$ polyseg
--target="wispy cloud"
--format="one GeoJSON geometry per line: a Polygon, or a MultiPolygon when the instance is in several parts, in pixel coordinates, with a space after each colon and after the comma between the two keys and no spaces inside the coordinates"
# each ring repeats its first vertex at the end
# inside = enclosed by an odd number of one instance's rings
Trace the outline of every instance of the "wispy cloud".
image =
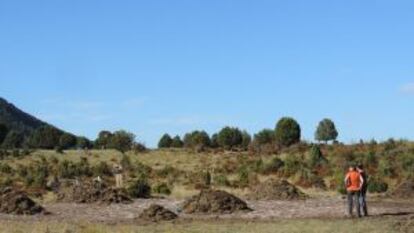
{"type": "Polygon", "coordinates": [[[400,91],[404,93],[413,94],[414,94],[414,82],[410,82],[412,83],[403,84],[405,85],[401,86],[400,91]]]}

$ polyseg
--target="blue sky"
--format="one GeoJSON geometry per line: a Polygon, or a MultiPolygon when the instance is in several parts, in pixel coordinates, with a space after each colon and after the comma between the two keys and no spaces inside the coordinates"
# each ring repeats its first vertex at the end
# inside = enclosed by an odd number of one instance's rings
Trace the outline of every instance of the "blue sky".
{"type": "Polygon", "coordinates": [[[281,116],[293,116],[301,124],[304,139],[311,140],[317,123],[327,116],[335,121],[340,134],[339,140],[349,142],[365,139],[385,139],[389,137],[414,139],[414,13],[414,1],[241,1],[218,0],[154,1],[55,0],[39,1],[0,0],[0,95],[26,111],[65,130],[94,139],[101,129],[126,129],[136,133],[137,139],[153,147],[162,133],[181,134],[194,129],[204,129],[211,134],[226,125],[239,127],[253,133],[263,128],[272,128],[281,116]]]}

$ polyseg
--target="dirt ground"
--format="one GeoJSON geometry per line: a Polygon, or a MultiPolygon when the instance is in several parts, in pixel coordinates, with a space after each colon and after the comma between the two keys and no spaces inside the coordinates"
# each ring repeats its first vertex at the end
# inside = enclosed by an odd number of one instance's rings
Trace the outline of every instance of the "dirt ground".
{"type": "MultiPolygon", "coordinates": [[[[180,220],[207,219],[213,220],[216,219],[244,219],[262,221],[277,219],[320,219],[345,218],[346,200],[340,197],[330,198],[322,198],[293,201],[248,201],[248,206],[254,210],[251,212],[243,212],[225,215],[191,215],[182,213],[180,207],[184,201],[165,199],[160,199],[136,200],[131,204],[114,204],[110,205],[92,204],[56,203],[43,205],[50,214],[30,216],[23,216],[0,214],[0,221],[8,220],[17,221],[42,221],[85,222],[110,224],[121,223],[137,223],[136,219],[142,212],[146,208],[153,204],[157,204],[166,207],[179,215],[180,220]]],[[[370,215],[377,216],[414,215],[414,200],[398,200],[373,200],[368,203],[370,215]]]]}

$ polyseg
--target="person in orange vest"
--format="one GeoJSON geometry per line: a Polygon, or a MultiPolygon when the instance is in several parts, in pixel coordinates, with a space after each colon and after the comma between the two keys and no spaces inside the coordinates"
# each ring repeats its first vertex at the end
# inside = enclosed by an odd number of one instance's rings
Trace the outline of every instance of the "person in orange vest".
{"type": "Polygon", "coordinates": [[[361,175],[356,169],[354,166],[350,166],[348,173],[346,174],[345,181],[347,193],[348,207],[348,212],[349,216],[353,216],[353,207],[354,203],[356,204],[356,208],[358,217],[361,217],[359,198],[361,189],[363,185],[364,181],[361,175]]]}

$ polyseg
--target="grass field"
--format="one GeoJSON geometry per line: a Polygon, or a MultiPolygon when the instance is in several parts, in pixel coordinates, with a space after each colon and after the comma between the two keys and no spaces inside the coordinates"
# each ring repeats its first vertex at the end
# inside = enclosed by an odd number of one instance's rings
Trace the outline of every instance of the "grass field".
{"type": "Polygon", "coordinates": [[[143,225],[110,225],[98,224],[80,223],[38,222],[29,223],[19,222],[0,222],[0,232],[27,233],[42,233],[46,232],[67,233],[108,233],[112,232],[127,233],[155,233],[159,232],[174,233],[194,233],[198,232],[209,233],[228,233],[232,232],[239,233],[282,233],[286,232],[299,233],[329,233],[333,232],[340,233],[373,233],[414,232],[413,222],[392,217],[385,218],[376,218],[359,220],[357,219],[337,219],[329,220],[313,219],[279,220],[266,222],[230,220],[228,221],[211,221],[203,222],[197,221],[169,223],[154,223],[143,225]]]}

